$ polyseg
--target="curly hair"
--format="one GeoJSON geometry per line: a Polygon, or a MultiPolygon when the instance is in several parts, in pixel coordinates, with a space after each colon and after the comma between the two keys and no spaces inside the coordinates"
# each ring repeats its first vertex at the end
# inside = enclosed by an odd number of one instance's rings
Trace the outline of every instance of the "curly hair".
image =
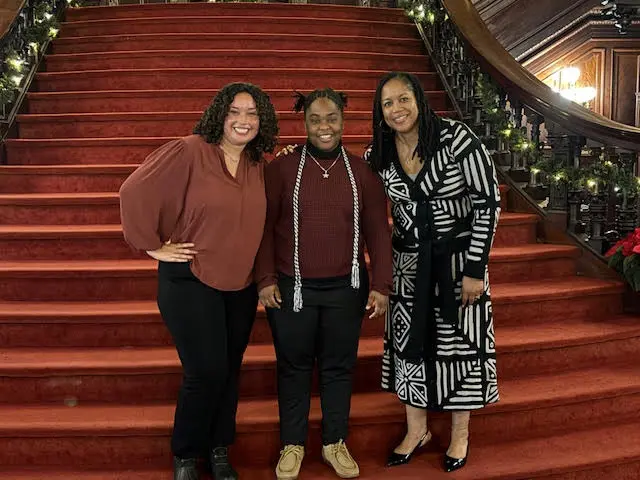
{"type": "Polygon", "coordinates": [[[391,72],[382,77],[378,85],[375,95],[373,109],[373,139],[371,145],[371,152],[369,156],[369,164],[374,171],[378,172],[389,168],[392,158],[397,155],[394,138],[396,133],[385,123],[382,107],[382,89],[390,80],[397,79],[403,81],[414,93],[418,109],[418,142],[415,153],[419,156],[422,162],[433,156],[438,149],[440,142],[440,119],[428,104],[424,90],[418,78],[414,74],[403,72],[391,72]]]}
{"type": "Polygon", "coordinates": [[[305,112],[316,99],[321,98],[326,98],[334,102],[342,114],[347,104],[348,99],[346,94],[342,92],[338,92],[330,88],[325,88],[323,89],[317,89],[305,96],[305,95],[295,90],[294,98],[296,99],[293,109],[294,112],[305,112]]]}
{"type": "Polygon", "coordinates": [[[259,162],[264,153],[272,153],[276,146],[279,129],[275,110],[269,96],[259,87],[250,83],[237,82],[225,85],[216,95],[209,106],[203,113],[199,121],[193,129],[193,133],[202,136],[208,143],[219,144],[222,139],[225,121],[232,103],[236,95],[243,92],[250,94],[255,101],[259,118],[259,130],[257,136],[247,144],[245,148],[252,162],[259,162]]]}

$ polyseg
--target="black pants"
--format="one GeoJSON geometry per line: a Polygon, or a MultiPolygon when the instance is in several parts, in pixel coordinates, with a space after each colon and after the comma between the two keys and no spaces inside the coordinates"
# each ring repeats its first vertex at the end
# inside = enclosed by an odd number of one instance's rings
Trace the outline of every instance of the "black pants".
{"type": "Polygon", "coordinates": [[[235,422],[238,400],[238,379],[243,355],[247,346],[257,307],[257,293],[254,285],[240,291],[219,291],[204,284],[193,275],[188,263],[161,263],[159,269],[158,304],[162,317],[172,336],[183,367],[183,382],[180,389],[175,414],[174,427],[171,446],[174,454],[181,458],[192,458],[206,454],[211,447],[231,445],[235,435],[235,422]]]}
{"type": "Polygon", "coordinates": [[[359,336],[368,294],[368,278],[365,270],[361,275],[361,289],[355,290],[349,284],[349,278],[303,283],[303,308],[299,313],[293,312],[293,280],[283,276],[278,284],[283,300],[282,309],[270,309],[269,316],[277,358],[278,380],[278,392],[281,438],[283,444],[304,445],[307,437],[313,369],[317,358],[319,372],[322,413],[323,445],[331,444],[347,438],[352,384],[352,374],[356,362],[359,336]]]}

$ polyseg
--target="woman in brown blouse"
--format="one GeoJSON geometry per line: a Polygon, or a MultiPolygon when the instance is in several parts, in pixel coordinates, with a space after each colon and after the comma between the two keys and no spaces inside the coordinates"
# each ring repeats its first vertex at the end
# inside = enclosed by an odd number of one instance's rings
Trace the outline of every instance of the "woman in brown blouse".
{"type": "Polygon", "coordinates": [[[360,471],[345,445],[350,405],[352,374],[356,359],[361,324],[366,307],[371,317],[385,314],[392,278],[391,243],[384,190],[381,181],[359,157],[347,152],[342,145],[343,117],[346,95],[325,88],[299,98],[295,111],[303,110],[308,138],[304,146],[290,148],[288,153],[275,159],[264,169],[268,205],[265,232],[256,262],[256,274],[262,303],[267,307],[276,350],[278,370],[278,390],[282,452],[275,473],[279,480],[297,479],[304,453],[311,393],[312,371],[316,358],[319,366],[323,420],[323,458],[341,478],[356,478],[360,471]],[[365,242],[371,259],[372,278],[370,290],[363,252],[365,242]]]}
{"type": "Polygon", "coordinates": [[[169,142],[148,156],[142,165],[125,181],[120,190],[121,216],[125,239],[134,248],[145,252],[159,262],[158,303],[161,315],[174,340],[184,373],[175,413],[172,447],[174,458],[174,480],[198,480],[197,457],[209,455],[216,480],[230,480],[239,478],[227,460],[227,446],[233,443],[238,396],[238,377],[243,355],[248,343],[257,305],[257,293],[253,278],[254,261],[262,236],[266,212],[263,154],[274,150],[278,130],[275,112],[268,96],[256,86],[246,83],[232,83],[220,90],[195,127],[192,135],[169,142]]]}

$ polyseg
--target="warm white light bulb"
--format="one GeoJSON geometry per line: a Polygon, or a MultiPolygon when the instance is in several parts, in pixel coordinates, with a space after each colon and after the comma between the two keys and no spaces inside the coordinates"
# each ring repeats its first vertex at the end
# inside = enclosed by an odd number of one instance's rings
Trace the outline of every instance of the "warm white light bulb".
{"type": "Polygon", "coordinates": [[[575,67],[568,67],[561,70],[561,79],[562,83],[567,83],[572,84],[576,82],[579,78],[581,74],[580,68],[575,67]]]}

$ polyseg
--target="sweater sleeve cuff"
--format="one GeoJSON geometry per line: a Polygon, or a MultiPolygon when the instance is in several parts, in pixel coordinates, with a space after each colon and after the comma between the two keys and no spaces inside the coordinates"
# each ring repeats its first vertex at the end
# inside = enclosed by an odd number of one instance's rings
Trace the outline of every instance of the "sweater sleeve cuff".
{"type": "Polygon", "coordinates": [[[391,292],[391,288],[387,285],[382,285],[374,283],[373,283],[371,287],[370,288],[371,291],[375,291],[383,295],[388,296],[389,296],[391,292]]]}
{"type": "Polygon", "coordinates": [[[463,271],[463,275],[471,278],[480,279],[485,279],[485,274],[486,266],[483,262],[479,262],[467,261],[463,271]]]}
{"type": "Polygon", "coordinates": [[[257,282],[258,293],[259,292],[264,288],[273,285],[277,284],[277,278],[274,276],[269,276],[264,278],[257,282]]]}

